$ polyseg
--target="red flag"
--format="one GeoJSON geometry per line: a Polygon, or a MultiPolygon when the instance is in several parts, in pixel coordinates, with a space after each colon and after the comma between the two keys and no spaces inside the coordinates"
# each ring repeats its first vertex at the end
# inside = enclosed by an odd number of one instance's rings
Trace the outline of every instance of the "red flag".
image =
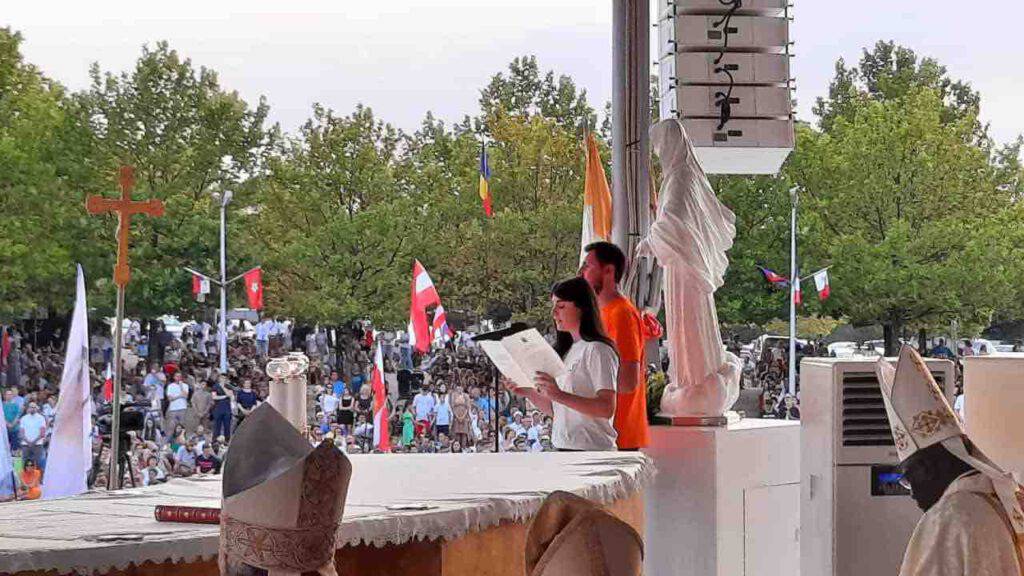
{"type": "Polygon", "coordinates": [[[802,298],[801,285],[799,277],[795,277],[793,283],[794,285],[793,300],[797,307],[802,305],[802,298]]]}
{"type": "Polygon", "coordinates": [[[193,278],[192,287],[193,295],[199,302],[203,302],[205,299],[205,295],[210,292],[210,283],[208,278],[201,276],[197,274],[193,274],[193,278]]]}
{"type": "Polygon", "coordinates": [[[381,343],[377,343],[374,361],[374,366],[371,379],[374,402],[374,437],[373,441],[374,447],[384,452],[391,452],[388,418],[387,401],[387,391],[384,381],[383,359],[381,343]]]}
{"type": "Polygon", "coordinates": [[[249,308],[255,310],[259,310],[263,308],[263,295],[262,272],[260,268],[255,268],[245,273],[244,280],[249,308]]]}
{"type": "Polygon", "coordinates": [[[428,320],[426,309],[433,305],[441,305],[440,297],[429,275],[417,259],[414,263],[413,276],[411,284],[410,321],[410,343],[418,353],[424,353],[428,351],[430,346],[430,324],[428,320]]]}
{"type": "Polygon", "coordinates": [[[11,348],[11,341],[8,329],[7,327],[3,327],[2,332],[2,336],[0,336],[0,367],[6,367],[8,358],[11,348]]]}

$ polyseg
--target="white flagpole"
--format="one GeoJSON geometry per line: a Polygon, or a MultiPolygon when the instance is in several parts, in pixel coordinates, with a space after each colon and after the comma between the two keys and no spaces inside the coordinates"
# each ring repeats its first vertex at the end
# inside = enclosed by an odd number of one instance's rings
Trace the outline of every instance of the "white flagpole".
{"type": "Polygon", "coordinates": [[[788,391],[789,395],[796,395],[796,348],[797,322],[795,297],[801,280],[798,275],[797,256],[797,222],[798,188],[794,187],[790,190],[791,196],[791,260],[790,323],[788,391]]]}

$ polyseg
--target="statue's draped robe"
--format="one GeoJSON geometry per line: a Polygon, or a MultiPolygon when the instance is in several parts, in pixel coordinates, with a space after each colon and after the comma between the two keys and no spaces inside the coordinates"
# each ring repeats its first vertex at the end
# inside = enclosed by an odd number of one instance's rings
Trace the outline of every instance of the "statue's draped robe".
{"type": "Polygon", "coordinates": [[[735,234],[735,215],[719,201],[696,157],[694,150],[680,122],[674,119],[661,122],[651,128],[652,145],[661,162],[663,181],[660,191],[657,217],[639,248],[640,254],[654,254],[665,270],[665,293],[670,383],[662,397],[662,411],[673,415],[718,416],[731,407],[737,397],[742,364],[736,356],[723,349],[714,300],[714,292],[722,285],[728,262],[726,251],[731,248],[735,234]]]}

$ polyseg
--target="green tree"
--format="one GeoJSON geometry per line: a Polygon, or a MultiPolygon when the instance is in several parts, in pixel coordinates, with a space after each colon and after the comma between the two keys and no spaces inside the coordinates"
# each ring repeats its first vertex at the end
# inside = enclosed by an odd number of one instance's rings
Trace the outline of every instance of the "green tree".
{"type": "Polygon", "coordinates": [[[67,161],[62,155],[59,144],[64,135],[66,95],[62,87],[44,76],[38,69],[24,61],[20,53],[21,35],[3,27],[0,31],[0,271],[0,320],[11,320],[37,308],[65,310],[71,305],[74,283],[73,254],[83,208],[81,197],[68,193],[62,181],[67,161]]]}
{"type": "Polygon", "coordinates": [[[903,328],[946,324],[955,317],[967,324],[984,325],[1012,293],[1004,263],[1007,255],[998,237],[1003,232],[992,225],[1009,205],[1009,196],[1001,187],[987,151],[976,143],[976,117],[970,113],[958,119],[948,119],[948,106],[939,91],[929,87],[919,87],[893,99],[864,99],[832,120],[826,131],[802,130],[786,173],[803,187],[801,202],[807,232],[803,241],[805,257],[831,262],[833,283],[837,288],[824,310],[845,313],[854,325],[880,323],[885,331],[888,353],[895,352],[895,339],[903,328]]]}
{"type": "Polygon", "coordinates": [[[891,41],[878,41],[872,50],[864,50],[858,67],[848,67],[842,57],[836,62],[835,75],[830,84],[828,98],[818,97],[813,112],[818,116],[821,128],[827,132],[838,117],[854,115],[864,101],[883,101],[899,99],[921,88],[932,89],[944,104],[941,116],[943,123],[955,122],[970,118],[973,123],[974,136],[983,139],[985,130],[976,119],[981,97],[968,83],[950,78],[945,67],[932,58],[918,56],[912,49],[898,45],[891,41]]]}
{"type": "MultiPolygon", "coordinates": [[[[85,193],[113,195],[118,164],[126,163],[136,167],[136,198],[158,198],[166,204],[164,218],[133,218],[133,279],[127,306],[130,314],[151,318],[162,314],[196,310],[189,290],[190,280],[182,265],[213,271],[218,260],[218,201],[212,193],[232,190],[236,197],[230,208],[232,222],[244,222],[244,210],[254,203],[251,179],[259,175],[276,131],[263,128],[269,107],[262,101],[253,109],[236,93],[223,90],[214,71],[204,68],[196,69],[163,41],[154,48],[145,47],[133,70],[119,74],[102,73],[97,63],[91,68],[91,88],[75,96],[72,108],[77,125],[85,140],[80,147],[81,167],[73,184],[85,193]]],[[[104,280],[112,269],[114,243],[110,240],[101,245],[105,255],[104,280]]],[[[97,229],[108,235],[115,227],[115,217],[95,218],[97,229]]],[[[111,282],[99,282],[108,310],[112,300],[111,282]]],[[[228,266],[234,270],[245,264],[232,252],[228,266]]]]}
{"type": "Polygon", "coordinates": [[[250,245],[263,256],[269,309],[307,321],[339,324],[352,319],[369,317],[379,322],[397,323],[402,315],[396,304],[403,294],[407,295],[411,256],[421,232],[418,214],[425,208],[415,194],[404,194],[399,188],[395,172],[396,155],[402,136],[397,130],[376,118],[371,109],[360,106],[349,116],[340,116],[317,104],[312,118],[301,127],[298,136],[287,140],[269,163],[269,173],[261,185],[264,192],[252,230],[250,245]]]}

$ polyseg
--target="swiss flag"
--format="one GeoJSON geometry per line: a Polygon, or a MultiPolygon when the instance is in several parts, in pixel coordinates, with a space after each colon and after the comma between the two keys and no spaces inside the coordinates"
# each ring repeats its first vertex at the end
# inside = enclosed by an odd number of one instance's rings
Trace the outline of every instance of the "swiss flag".
{"type": "Polygon", "coordinates": [[[255,268],[245,273],[244,280],[249,308],[255,310],[259,310],[263,308],[263,295],[262,272],[261,268],[255,268]]]}
{"type": "Polygon", "coordinates": [[[426,353],[430,347],[430,324],[426,311],[429,306],[434,306],[442,304],[439,295],[429,275],[421,263],[417,259],[414,264],[411,286],[410,319],[410,343],[418,353],[426,353]]]}

